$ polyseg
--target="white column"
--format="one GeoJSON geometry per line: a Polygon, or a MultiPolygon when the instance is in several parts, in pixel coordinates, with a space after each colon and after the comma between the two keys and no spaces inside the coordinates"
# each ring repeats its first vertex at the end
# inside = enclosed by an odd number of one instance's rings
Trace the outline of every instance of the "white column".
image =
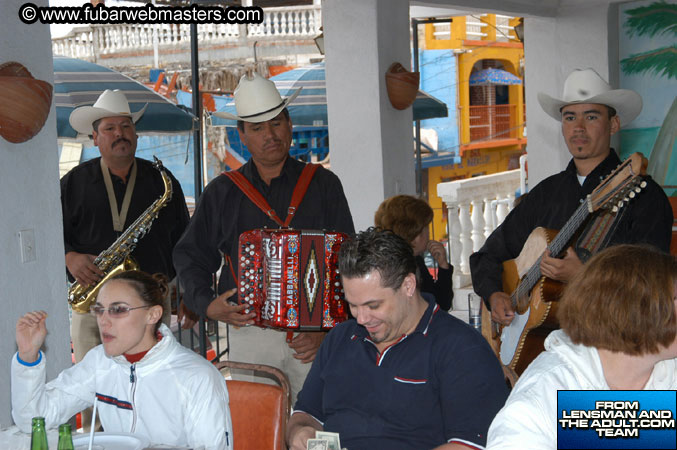
{"type": "Polygon", "coordinates": [[[411,67],[409,20],[409,0],[325,0],[322,5],[325,47],[329,132],[331,147],[331,168],[341,178],[357,230],[361,230],[373,224],[373,213],[384,198],[401,193],[411,194],[415,193],[412,121],[412,108],[399,111],[394,109],[388,100],[385,83],[385,72],[393,62],[399,62],[407,68],[411,67]]]}
{"type": "MultiPolygon", "coordinates": [[[[17,319],[28,311],[44,310],[48,313],[46,342],[42,350],[47,361],[46,378],[53,379],[61,371],[71,366],[70,339],[66,298],[67,294],[59,181],[59,165],[57,147],[56,113],[52,102],[50,113],[39,133],[22,143],[12,143],[0,136],[0,211],[0,231],[0,288],[2,303],[1,329],[5,330],[0,350],[0,359],[3,363],[3,382],[0,388],[0,429],[5,429],[12,425],[8,364],[16,351],[13,332],[17,319]],[[24,262],[19,232],[24,230],[33,232],[32,247],[34,259],[24,262]]],[[[3,0],[0,7],[0,63],[15,61],[25,66],[34,78],[54,84],[54,74],[49,25],[38,22],[28,25],[20,21],[18,11],[26,0],[3,0]]],[[[30,1],[38,7],[48,7],[48,0],[30,1]]],[[[37,105],[29,105],[28,100],[20,106],[38,109],[37,105]]]]}
{"type": "Polygon", "coordinates": [[[609,29],[609,2],[597,3],[590,3],[560,7],[557,17],[540,18],[528,16],[525,20],[525,60],[526,105],[528,129],[529,178],[531,189],[544,178],[564,169],[571,158],[561,134],[561,125],[542,111],[537,99],[537,92],[543,92],[556,98],[561,98],[564,80],[572,70],[583,68],[593,68],[604,78],[608,80],[610,71],[609,58],[610,53],[609,42],[618,39],[609,29]]]}

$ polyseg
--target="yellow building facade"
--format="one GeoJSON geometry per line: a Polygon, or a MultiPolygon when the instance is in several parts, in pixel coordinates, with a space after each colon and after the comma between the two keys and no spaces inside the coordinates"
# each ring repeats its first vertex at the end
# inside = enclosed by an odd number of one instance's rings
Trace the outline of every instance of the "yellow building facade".
{"type": "Polygon", "coordinates": [[[521,22],[521,18],[513,18],[491,14],[452,17],[449,24],[425,24],[425,50],[452,50],[457,60],[457,104],[447,106],[458,110],[459,144],[458,152],[460,163],[427,168],[427,187],[429,202],[435,213],[431,232],[435,239],[442,239],[447,233],[447,215],[441,200],[436,194],[438,183],[499,172],[519,167],[519,156],[524,153],[526,145],[526,128],[523,84],[503,86],[496,85],[470,86],[470,78],[472,74],[483,69],[496,68],[523,79],[524,49],[514,30],[521,22]]]}

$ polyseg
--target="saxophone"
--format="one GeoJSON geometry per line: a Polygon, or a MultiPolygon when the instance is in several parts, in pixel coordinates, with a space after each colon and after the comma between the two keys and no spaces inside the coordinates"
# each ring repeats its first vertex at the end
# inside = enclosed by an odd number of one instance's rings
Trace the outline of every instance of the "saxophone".
{"type": "Polygon", "coordinates": [[[138,264],[129,256],[138,243],[149,231],[153,222],[157,217],[160,211],[172,199],[172,183],[160,160],[154,156],[154,168],[160,171],[164,185],[164,194],[152,203],[123,233],[111,246],[99,254],[93,262],[105,275],[95,284],[83,285],[76,281],[69,287],[68,301],[74,311],[81,313],[88,313],[90,308],[95,301],[99,290],[104,283],[118,273],[130,270],[139,270],[138,264]]]}

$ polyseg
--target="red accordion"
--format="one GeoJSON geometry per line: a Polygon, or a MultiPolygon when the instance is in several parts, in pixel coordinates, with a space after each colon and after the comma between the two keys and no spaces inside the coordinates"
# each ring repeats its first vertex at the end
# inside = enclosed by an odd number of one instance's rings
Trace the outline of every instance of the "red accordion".
{"type": "Polygon", "coordinates": [[[328,330],[349,317],[338,270],[338,251],[341,244],[347,237],[345,233],[310,230],[274,229],[257,229],[242,233],[239,238],[239,256],[238,303],[251,305],[246,312],[256,312],[255,322],[257,326],[300,331],[328,330]]]}

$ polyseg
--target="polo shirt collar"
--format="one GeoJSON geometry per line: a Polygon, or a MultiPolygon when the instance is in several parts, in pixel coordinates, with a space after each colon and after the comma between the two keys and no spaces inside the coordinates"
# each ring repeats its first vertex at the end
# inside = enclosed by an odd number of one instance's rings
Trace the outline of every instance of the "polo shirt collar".
{"type": "Polygon", "coordinates": [[[413,333],[420,333],[427,336],[427,332],[435,314],[439,311],[439,307],[434,298],[434,296],[428,293],[421,293],[422,297],[426,300],[428,304],[426,310],[413,333]]]}

